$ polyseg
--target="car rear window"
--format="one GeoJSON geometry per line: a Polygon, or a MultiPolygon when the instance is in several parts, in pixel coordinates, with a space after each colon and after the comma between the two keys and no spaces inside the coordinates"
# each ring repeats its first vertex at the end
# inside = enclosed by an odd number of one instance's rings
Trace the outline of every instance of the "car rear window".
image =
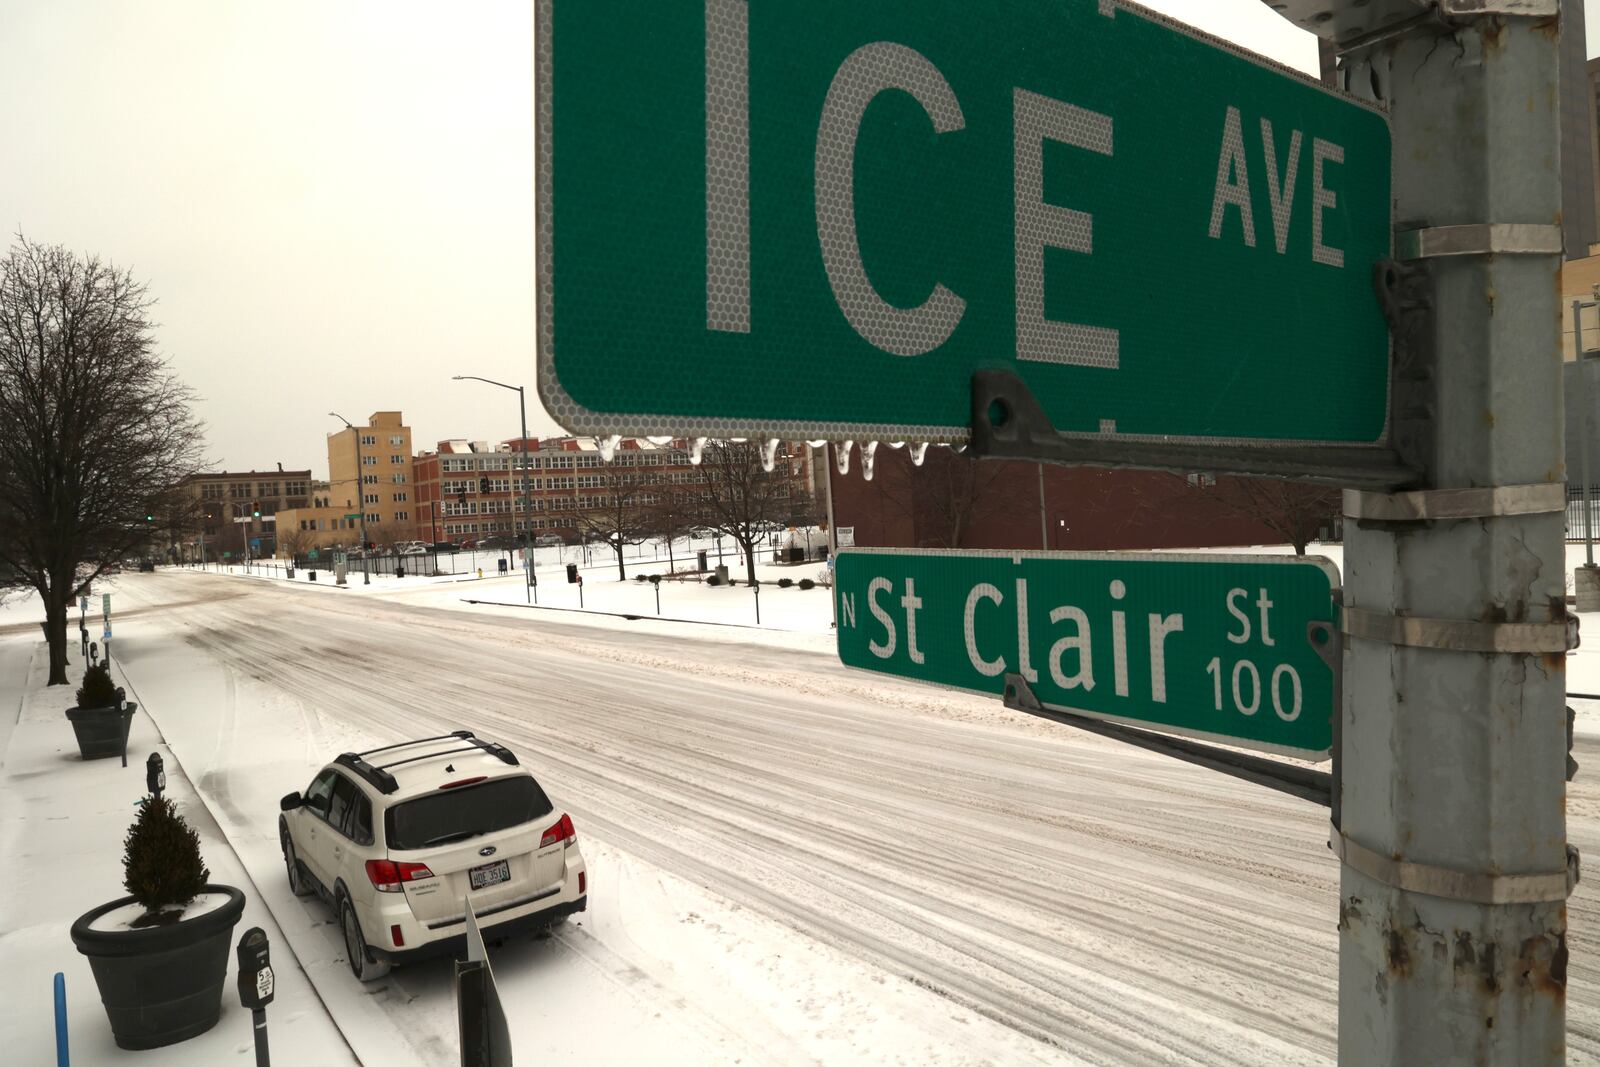
{"type": "Polygon", "coordinates": [[[552,813],[552,805],[537,783],[529,776],[517,775],[421,796],[394,806],[385,813],[386,843],[390,850],[420,849],[506,829],[552,813]]]}

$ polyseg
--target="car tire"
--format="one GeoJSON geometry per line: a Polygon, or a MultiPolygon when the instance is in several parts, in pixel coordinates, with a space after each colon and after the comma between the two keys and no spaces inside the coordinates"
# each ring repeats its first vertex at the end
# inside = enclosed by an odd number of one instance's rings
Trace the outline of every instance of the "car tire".
{"type": "Polygon", "coordinates": [[[387,963],[373,959],[369,952],[352,905],[347,897],[341,897],[340,923],[347,955],[352,972],[357,979],[364,983],[375,981],[387,975],[390,969],[387,963]]]}
{"type": "Polygon", "coordinates": [[[301,867],[290,836],[286,828],[282,828],[280,832],[282,853],[284,858],[288,884],[293,896],[302,897],[311,893],[312,889],[305,873],[301,867]]]}

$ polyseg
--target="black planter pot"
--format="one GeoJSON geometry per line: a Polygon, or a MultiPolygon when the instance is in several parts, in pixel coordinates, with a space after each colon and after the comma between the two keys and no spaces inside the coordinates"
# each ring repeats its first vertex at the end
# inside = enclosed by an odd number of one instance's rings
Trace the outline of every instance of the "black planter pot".
{"type": "Polygon", "coordinates": [[[132,717],[137,704],[127,703],[122,706],[87,708],[74,707],[66,710],[66,715],[72,724],[82,759],[86,760],[120,756],[124,753],[132,717]]]}
{"type": "Polygon", "coordinates": [[[219,1016],[233,929],[240,917],[246,899],[239,889],[222,885],[206,885],[205,892],[227,894],[229,899],[223,906],[202,915],[167,926],[111,931],[89,929],[91,923],[106,913],[133,902],[131,897],[114,900],[83,915],[72,924],[71,937],[79,952],[88,957],[118,1047],[131,1050],[158,1048],[191,1038],[212,1028],[219,1016]]]}

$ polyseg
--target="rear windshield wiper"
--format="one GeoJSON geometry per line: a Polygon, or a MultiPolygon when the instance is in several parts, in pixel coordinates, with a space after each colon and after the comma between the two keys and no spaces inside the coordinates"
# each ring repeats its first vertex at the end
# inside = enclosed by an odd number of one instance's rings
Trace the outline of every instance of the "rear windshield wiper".
{"type": "Polygon", "coordinates": [[[439,835],[423,842],[420,847],[424,848],[467,838],[478,835],[478,831],[464,830],[439,835]]]}

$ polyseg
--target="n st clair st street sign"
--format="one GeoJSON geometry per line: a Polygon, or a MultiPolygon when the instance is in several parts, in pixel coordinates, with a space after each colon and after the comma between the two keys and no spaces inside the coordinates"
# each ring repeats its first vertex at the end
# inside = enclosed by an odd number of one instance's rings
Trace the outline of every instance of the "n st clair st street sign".
{"type": "Polygon", "coordinates": [[[1334,673],[1308,638],[1309,623],[1333,623],[1338,571],[1329,561],[1314,557],[1128,553],[1036,553],[848,549],[837,554],[835,572],[839,656],[845,665],[985,694],[1002,694],[1007,674],[1020,675],[1045,708],[1313,760],[1325,759],[1331,751],[1334,673]]]}
{"type": "Polygon", "coordinates": [[[1390,342],[1372,283],[1373,264],[1390,254],[1391,129],[1382,113],[1304,77],[1120,0],[915,0],[661,3],[657,0],[538,0],[536,27],[538,378],[543,405],[571,432],[957,442],[970,436],[970,378],[977,369],[1015,372],[1064,434],[1214,444],[1382,444],[1387,427],[1390,342]]]}

